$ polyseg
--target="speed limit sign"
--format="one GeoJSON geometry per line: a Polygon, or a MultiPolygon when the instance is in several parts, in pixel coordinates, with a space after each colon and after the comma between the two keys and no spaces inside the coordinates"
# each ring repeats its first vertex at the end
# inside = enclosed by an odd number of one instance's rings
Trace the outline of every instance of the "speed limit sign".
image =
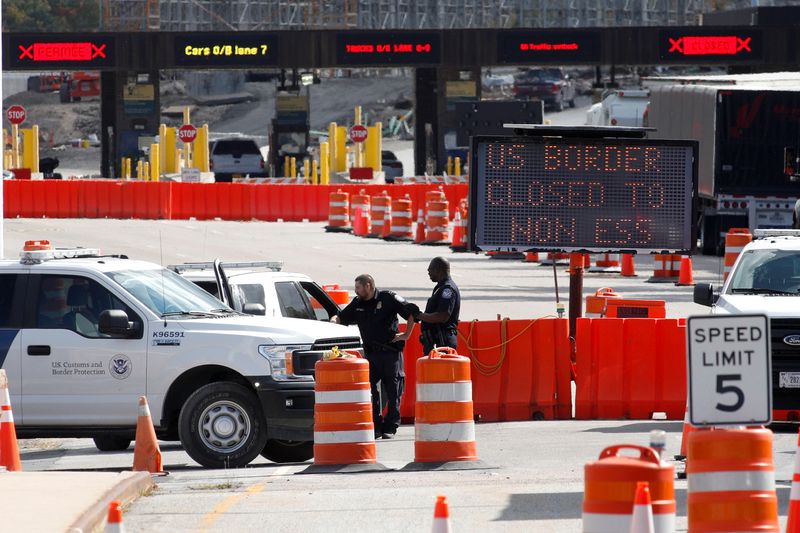
{"type": "Polygon", "coordinates": [[[764,425],[772,422],[772,384],[769,319],[764,315],[719,315],[689,317],[687,324],[687,336],[689,412],[690,423],[695,426],[716,425],[764,425]]]}

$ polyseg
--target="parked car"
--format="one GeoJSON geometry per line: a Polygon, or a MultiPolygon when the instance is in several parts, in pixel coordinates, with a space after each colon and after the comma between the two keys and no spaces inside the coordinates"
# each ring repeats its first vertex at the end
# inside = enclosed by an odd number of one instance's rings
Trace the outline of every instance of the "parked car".
{"type": "Polygon", "coordinates": [[[516,76],[514,83],[514,95],[520,99],[535,99],[543,101],[545,106],[560,111],[564,109],[565,104],[575,108],[576,89],[573,80],[560,68],[532,68],[516,76]]]}
{"type": "Polygon", "coordinates": [[[403,173],[404,171],[402,162],[398,160],[396,156],[392,151],[382,150],[381,154],[382,156],[381,164],[385,175],[385,181],[390,184],[395,182],[395,178],[399,177],[403,177],[403,173]]]}
{"type": "Polygon", "coordinates": [[[246,177],[266,177],[268,174],[265,167],[265,162],[259,147],[253,139],[244,138],[229,138],[212,141],[209,148],[209,161],[211,170],[215,173],[215,182],[230,182],[235,178],[246,177]]]}
{"type": "Polygon", "coordinates": [[[650,94],[649,90],[635,89],[626,89],[624,90],[612,90],[604,95],[602,101],[591,106],[587,112],[586,125],[610,126],[642,127],[646,110],[648,106],[650,94]]]}

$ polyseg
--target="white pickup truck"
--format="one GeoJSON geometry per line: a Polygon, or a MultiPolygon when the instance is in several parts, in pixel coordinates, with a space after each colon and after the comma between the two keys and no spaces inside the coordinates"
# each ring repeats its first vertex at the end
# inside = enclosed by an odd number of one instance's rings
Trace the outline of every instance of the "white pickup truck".
{"type": "Polygon", "coordinates": [[[604,94],[601,101],[591,106],[587,112],[585,125],[604,126],[640,127],[644,125],[645,112],[649,103],[650,91],[641,89],[626,89],[622,90],[613,90],[604,94]]]}
{"type": "Polygon", "coordinates": [[[724,283],[719,294],[715,294],[712,284],[698,283],[694,289],[694,302],[711,308],[711,314],[766,314],[770,319],[773,383],[773,403],[775,411],[787,411],[785,419],[800,420],[800,230],[755,230],[755,240],[745,246],[738,257],[728,278],[724,283]]]}

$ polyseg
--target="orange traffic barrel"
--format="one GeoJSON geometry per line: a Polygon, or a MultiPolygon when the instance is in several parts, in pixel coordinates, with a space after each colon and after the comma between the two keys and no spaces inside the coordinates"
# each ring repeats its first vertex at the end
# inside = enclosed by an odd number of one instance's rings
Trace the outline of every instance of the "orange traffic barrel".
{"type": "Polygon", "coordinates": [[[329,209],[328,224],[324,229],[329,232],[349,232],[353,230],[350,224],[349,207],[349,193],[343,192],[340,189],[335,192],[331,192],[329,196],[329,209]]]}
{"type": "Polygon", "coordinates": [[[653,275],[645,281],[649,283],[674,283],[677,279],[677,273],[673,277],[673,265],[672,267],[673,257],[671,254],[654,254],[654,270],[653,275]]]}
{"type": "Polygon", "coordinates": [[[391,219],[389,233],[385,240],[404,241],[412,241],[414,236],[412,201],[407,193],[404,197],[393,199],[391,205],[391,219]]]}
{"type": "Polygon", "coordinates": [[[587,533],[617,533],[629,531],[637,482],[647,481],[650,487],[655,529],[655,533],[673,533],[675,529],[676,503],[674,493],[674,467],[670,464],[662,463],[658,455],[652,448],[633,445],[622,444],[606,448],[601,453],[597,462],[585,464],[584,472],[583,531],[587,533]],[[621,453],[626,450],[633,451],[635,455],[625,455],[621,453]]]}
{"type": "Polygon", "coordinates": [[[570,253],[554,252],[548,252],[546,258],[540,261],[540,264],[543,265],[551,266],[554,264],[557,266],[566,266],[570,264],[570,253]]]}
{"type": "Polygon", "coordinates": [[[450,244],[449,234],[449,202],[445,199],[441,200],[434,200],[427,202],[426,206],[425,221],[425,239],[422,244],[444,244],[442,245],[450,244]]]}
{"type": "Polygon", "coordinates": [[[350,302],[350,298],[349,291],[341,289],[340,285],[336,284],[328,284],[322,286],[323,290],[327,293],[336,304],[342,306],[346,306],[350,302]]]}
{"type": "Polygon", "coordinates": [[[775,476],[773,460],[773,432],[763,428],[745,429],[718,429],[714,431],[700,430],[688,433],[687,460],[686,472],[688,483],[687,509],[688,513],[688,530],[694,533],[727,532],[779,532],[778,505],[775,489],[775,476]]]}
{"type": "Polygon", "coordinates": [[[619,255],[604,253],[606,254],[599,254],[594,266],[590,266],[588,269],[589,272],[620,273],[620,266],[619,255]]]}
{"type": "Polygon", "coordinates": [[[731,228],[726,235],[725,240],[724,272],[723,277],[725,281],[729,275],[736,260],[745,246],[753,240],[752,235],[748,228],[731,228]]]}
{"type": "Polygon", "coordinates": [[[458,355],[453,348],[435,348],[430,354],[417,360],[416,366],[415,445],[415,463],[431,462],[477,461],[470,367],[470,358],[458,355]]]}
{"type": "Polygon", "coordinates": [[[314,465],[337,465],[368,464],[376,462],[376,452],[369,377],[369,364],[366,359],[348,356],[319,361],[315,365],[314,449],[314,465]]]}
{"type": "Polygon", "coordinates": [[[468,248],[468,205],[466,199],[462,199],[459,204],[455,212],[454,224],[452,243],[450,247],[453,252],[466,252],[468,248]]]}
{"type": "Polygon", "coordinates": [[[671,254],[670,257],[670,277],[679,278],[680,274],[680,270],[682,255],[671,254]]]}
{"type": "Polygon", "coordinates": [[[391,205],[392,199],[385,190],[382,193],[371,198],[370,219],[371,228],[368,234],[369,237],[383,237],[385,228],[384,227],[391,209],[391,205]]]}
{"type": "Polygon", "coordinates": [[[610,299],[622,299],[621,295],[614,292],[612,288],[605,287],[597,290],[594,296],[587,296],[586,301],[586,309],[585,316],[588,318],[600,318],[606,316],[607,302],[610,299]]]}
{"type": "Polygon", "coordinates": [[[350,205],[351,216],[354,220],[355,214],[355,209],[360,208],[363,213],[368,214],[370,211],[371,202],[370,201],[370,196],[366,193],[364,189],[361,189],[358,194],[354,194],[351,199],[351,207],[350,205]]]}

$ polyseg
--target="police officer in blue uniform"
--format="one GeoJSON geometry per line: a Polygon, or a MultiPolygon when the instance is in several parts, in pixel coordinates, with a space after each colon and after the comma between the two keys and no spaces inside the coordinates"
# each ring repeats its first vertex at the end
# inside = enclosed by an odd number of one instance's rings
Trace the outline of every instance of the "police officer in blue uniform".
{"type": "Polygon", "coordinates": [[[423,346],[423,354],[427,356],[434,347],[449,347],[456,348],[461,296],[458,288],[450,276],[450,264],[444,257],[434,257],[428,267],[428,273],[431,281],[436,282],[433,292],[426,305],[425,312],[418,315],[414,318],[421,323],[421,333],[420,340],[423,346]]]}
{"type": "Polygon", "coordinates": [[[366,358],[369,362],[373,417],[376,438],[390,439],[394,436],[400,423],[400,403],[405,377],[402,354],[405,342],[414,328],[414,315],[419,313],[419,308],[392,291],[376,289],[374,277],[366,273],[355,278],[355,291],[357,296],[331,321],[346,325],[357,324],[363,341],[366,358]],[[381,404],[378,385],[381,381],[388,397],[388,409],[385,419],[381,415],[381,404]],[[403,333],[398,333],[398,315],[407,320],[407,330],[403,333]]]}

